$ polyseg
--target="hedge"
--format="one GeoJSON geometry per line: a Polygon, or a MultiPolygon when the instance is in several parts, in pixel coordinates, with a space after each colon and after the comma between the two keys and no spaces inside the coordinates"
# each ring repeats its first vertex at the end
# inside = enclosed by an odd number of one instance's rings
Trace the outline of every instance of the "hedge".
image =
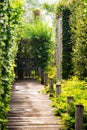
{"type": "Polygon", "coordinates": [[[11,93],[12,84],[14,80],[15,75],[14,73],[15,59],[17,51],[18,41],[18,35],[17,37],[19,30],[20,21],[19,19],[21,18],[23,10],[22,7],[22,3],[17,1],[17,0],[15,2],[7,0],[8,1],[2,0],[4,1],[0,1],[0,33],[0,127],[1,127],[0,129],[4,130],[6,129],[5,125],[7,122],[7,114],[10,109],[9,106],[9,104],[11,93]]]}

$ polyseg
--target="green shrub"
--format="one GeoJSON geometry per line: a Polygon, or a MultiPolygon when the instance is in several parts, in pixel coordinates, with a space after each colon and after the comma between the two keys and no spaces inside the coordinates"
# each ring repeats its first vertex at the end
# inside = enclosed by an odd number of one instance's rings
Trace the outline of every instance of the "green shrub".
{"type": "Polygon", "coordinates": [[[74,130],[75,126],[75,121],[74,117],[73,117],[66,113],[64,113],[63,115],[62,113],[62,118],[66,126],[66,129],[69,130],[74,130]]]}
{"type": "Polygon", "coordinates": [[[54,111],[55,115],[60,116],[61,116],[63,120],[67,130],[74,130],[75,126],[75,114],[76,104],[82,104],[84,106],[84,110],[83,125],[83,130],[86,130],[87,128],[87,82],[83,81],[81,81],[76,77],[71,77],[73,78],[65,81],[64,79],[62,82],[62,88],[61,92],[62,91],[60,96],[56,97],[56,93],[55,92],[51,98],[52,101],[51,106],[55,107],[54,108],[54,111]],[[72,101],[70,105],[68,104],[67,103],[67,98],[68,96],[72,96],[74,97],[74,101],[72,101]],[[69,111],[69,114],[67,114],[67,111],[69,111]]]}

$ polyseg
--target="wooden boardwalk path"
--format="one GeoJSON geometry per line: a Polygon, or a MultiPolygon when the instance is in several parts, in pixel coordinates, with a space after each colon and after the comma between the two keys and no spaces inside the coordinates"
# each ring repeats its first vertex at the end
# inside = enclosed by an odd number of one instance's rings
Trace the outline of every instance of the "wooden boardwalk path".
{"type": "Polygon", "coordinates": [[[34,80],[25,80],[23,81],[18,81],[14,84],[12,92],[11,105],[10,103],[11,110],[8,115],[9,122],[8,123],[8,130],[62,130],[61,120],[60,118],[56,118],[53,113],[53,108],[49,106],[51,101],[50,101],[48,96],[44,94],[39,93],[40,90],[43,89],[44,86],[42,85],[38,82],[34,80]]]}

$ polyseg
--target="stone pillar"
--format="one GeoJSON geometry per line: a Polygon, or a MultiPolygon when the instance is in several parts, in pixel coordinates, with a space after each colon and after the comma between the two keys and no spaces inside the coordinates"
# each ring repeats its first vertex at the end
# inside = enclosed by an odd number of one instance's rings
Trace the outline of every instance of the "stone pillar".
{"type": "Polygon", "coordinates": [[[49,81],[49,90],[51,94],[53,91],[53,78],[50,78],[49,81]]]}
{"type": "Polygon", "coordinates": [[[48,84],[48,74],[46,74],[48,73],[44,74],[44,85],[47,86],[48,84]]]}
{"type": "Polygon", "coordinates": [[[76,108],[75,119],[76,123],[75,121],[75,130],[83,130],[82,126],[83,120],[83,113],[84,109],[83,105],[79,104],[75,106],[77,107],[76,108]]]}
{"type": "MultiPolygon", "coordinates": [[[[67,104],[70,105],[71,105],[71,102],[74,101],[74,97],[72,96],[68,96],[67,99],[67,104]]],[[[70,110],[68,109],[67,108],[67,113],[70,114],[70,110]]]]}
{"type": "Polygon", "coordinates": [[[61,93],[61,85],[56,84],[56,96],[59,96],[61,93]]]}
{"type": "Polygon", "coordinates": [[[62,46],[62,15],[61,15],[57,17],[56,28],[56,41],[57,45],[56,52],[56,58],[57,72],[57,82],[61,82],[62,78],[62,63],[61,65],[62,61],[62,55],[63,51],[62,46]]]}

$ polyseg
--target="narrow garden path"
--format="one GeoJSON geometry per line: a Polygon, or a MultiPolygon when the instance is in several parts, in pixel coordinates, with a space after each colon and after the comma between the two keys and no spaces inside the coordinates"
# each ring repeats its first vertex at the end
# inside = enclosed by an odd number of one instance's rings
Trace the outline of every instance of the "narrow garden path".
{"type": "Polygon", "coordinates": [[[53,113],[53,109],[50,105],[51,100],[50,102],[48,95],[42,94],[39,91],[43,89],[44,86],[39,83],[38,81],[32,80],[25,80],[23,81],[17,81],[13,86],[11,102],[10,106],[11,108],[11,110],[8,115],[9,122],[8,123],[8,129],[11,130],[62,130],[61,120],[60,118],[56,118],[53,113]]]}

